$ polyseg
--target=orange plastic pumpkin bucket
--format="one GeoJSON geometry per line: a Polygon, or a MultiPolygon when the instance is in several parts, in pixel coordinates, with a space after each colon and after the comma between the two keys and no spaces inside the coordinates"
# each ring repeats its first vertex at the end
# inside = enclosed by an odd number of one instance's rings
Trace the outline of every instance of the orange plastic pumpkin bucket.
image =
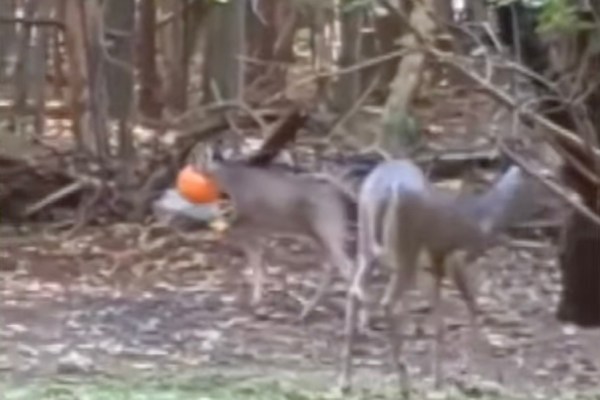
{"type": "Polygon", "coordinates": [[[210,178],[204,174],[194,169],[191,165],[187,165],[178,174],[176,185],[178,191],[182,197],[193,203],[209,203],[216,202],[219,198],[220,192],[216,183],[210,178]]]}

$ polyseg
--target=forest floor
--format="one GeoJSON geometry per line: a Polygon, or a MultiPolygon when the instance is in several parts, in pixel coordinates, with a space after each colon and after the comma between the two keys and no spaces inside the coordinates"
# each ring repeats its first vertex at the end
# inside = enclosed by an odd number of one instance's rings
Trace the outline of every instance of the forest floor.
{"type": "MultiPolygon", "coordinates": [[[[324,398],[297,395],[284,385],[322,393],[331,389],[336,377],[343,323],[343,286],[340,280],[310,320],[300,324],[296,319],[303,300],[311,294],[319,277],[318,260],[304,246],[283,241],[272,247],[269,256],[268,296],[257,310],[247,307],[248,277],[238,254],[220,242],[217,233],[205,231],[181,236],[164,229],[121,224],[103,228],[89,228],[72,239],[40,228],[27,235],[3,234],[0,240],[0,369],[5,387],[0,398],[45,398],[23,389],[42,382],[65,385],[79,384],[107,394],[103,397],[63,397],[59,398],[112,398],[110,392],[126,382],[145,388],[135,390],[138,399],[186,398],[324,398]],[[174,395],[174,382],[181,382],[184,393],[202,393],[202,397],[174,395]],[[167,391],[162,398],[156,391],[143,398],[148,385],[167,391]],[[268,396],[259,387],[279,394],[268,396]]],[[[581,331],[558,323],[554,316],[559,287],[554,245],[543,242],[537,250],[494,249],[472,267],[478,271],[479,300],[484,316],[482,332],[490,346],[474,345],[474,356],[465,362],[469,333],[465,308],[453,287],[445,287],[444,314],[448,331],[444,359],[447,387],[462,395],[482,398],[482,394],[513,398],[561,398],[568,393],[590,393],[598,389],[600,380],[600,333],[581,331]]],[[[432,341],[427,295],[431,282],[423,272],[411,303],[411,316],[403,327],[406,334],[405,356],[416,389],[429,390],[431,377],[430,356],[432,341]]],[[[393,375],[388,365],[386,342],[382,336],[359,339],[356,380],[359,387],[368,387],[372,395],[391,386],[393,375]]]]}

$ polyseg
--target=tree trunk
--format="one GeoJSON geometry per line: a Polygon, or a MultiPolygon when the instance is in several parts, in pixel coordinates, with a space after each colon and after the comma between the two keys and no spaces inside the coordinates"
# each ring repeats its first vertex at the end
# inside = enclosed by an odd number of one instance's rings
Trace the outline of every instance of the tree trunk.
{"type": "MultiPolygon", "coordinates": [[[[383,128],[379,143],[380,148],[385,149],[393,155],[403,154],[408,147],[414,145],[418,139],[416,122],[410,115],[410,107],[418,92],[426,60],[425,55],[419,52],[415,52],[407,55],[400,61],[396,75],[391,85],[390,94],[386,103],[383,116],[383,128]]],[[[410,16],[410,24],[418,30],[421,36],[432,39],[437,26],[430,16],[433,9],[432,0],[413,4],[415,4],[410,16]]],[[[417,44],[417,39],[411,32],[402,37],[402,44],[411,47],[417,44]]]]}
{"type": "MultiPolygon", "coordinates": [[[[35,128],[36,134],[40,135],[44,133],[45,119],[45,107],[46,83],[48,56],[48,50],[50,33],[51,27],[38,27],[34,32],[34,41],[31,54],[30,68],[31,72],[31,94],[35,116],[35,128]]],[[[50,18],[54,8],[54,1],[49,0],[41,3],[36,16],[40,18],[50,18]]]]}
{"type": "Polygon", "coordinates": [[[468,21],[477,22],[484,22],[488,20],[488,14],[485,0],[467,0],[465,6],[466,17],[468,21]]]}
{"type": "Polygon", "coordinates": [[[294,53],[293,49],[295,33],[299,24],[299,14],[292,3],[275,0],[263,0],[256,3],[259,16],[255,13],[250,4],[255,2],[249,2],[246,21],[248,33],[246,43],[248,47],[247,53],[253,58],[261,61],[257,64],[250,62],[246,68],[247,95],[246,100],[252,103],[259,102],[270,95],[284,91],[288,72],[287,64],[294,62],[294,53]]]}
{"type": "MultiPolygon", "coordinates": [[[[565,224],[559,262],[562,275],[562,283],[563,289],[557,313],[557,318],[585,327],[600,327],[600,227],[574,212],[565,224]]],[[[600,55],[592,50],[596,45],[597,30],[582,31],[577,35],[560,37],[555,43],[548,59],[554,72],[559,76],[580,76],[565,82],[559,82],[559,87],[570,96],[574,93],[589,93],[582,105],[558,104],[562,109],[556,110],[557,103],[549,104],[544,108],[548,117],[561,126],[581,134],[588,143],[597,147],[600,140],[600,117],[597,112],[600,101],[600,89],[596,86],[589,92],[589,82],[596,81],[600,67],[600,55]],[[571,74],[575,70],[579,74],[571,74]]],[[[581,173],[570,163],[565,163],[562,170],[565,182],[579,194],[583,202],[598,215],[600,215],[600,186],[581,173]]],[[[575,149],[566,143],[559,141],[559,145],[573,158],[593,172],[600,179],[600,166],[594,161],[589,152],[575,149]]],[[[587,15],[591,22],[594,16],[587,15]]],[[[594,5],[598,7],[597,1],[594,5]]]]}
{"type": "MultiPolygon", "coordinates": [[[[380,54],[386,54],[399,49],[399,45],[396,42],[405,32],[402,19],[393,13],[388,12],[384,15],[374,17],[374,25],[380,54]]],[[[382,99],[386,99],[389,94],[389,87],[396,73],[401,57],[397,57],[382,64],[379,68],[380,77],[379,78],[379,85],[377,89],[377,95],[382,99]]]]}
{"type": "Polygon", "coordinates": [[[179,0],[170,0],[165,8],[176,15],[169,25],[163,28],[162,34],[165,35],[165,46],[161,49],[164,56],[165,72],[164,81],[164,90],[165,104],[169,109],[179,113],[185,110],[187,101],[187,73],[188,69],[186,53],[187,49],[185,32],[188,21],[182,9],[186,4],[179,0]]]}
{"type": "MultiPolygon", "coordinates": [[[[64,52],[66,44],[66,33],[58,29],[51,29],[49,40],[49,46],[50,69],[49,74],[51,77],[52,92],[51,97],[59,99],[63,99],[65,96],[64,91],[68,85],[68,79],[64,71],[66,54],[64,52]]],[[[66,2],[62,0],[60,1],[56,1],[55,8],[55,18],[60,21],[64,21],[66,2]]]]}
{"type": "Polygon", "coordinates": [[[118,183],[123,186],[129,188],[133,182],[135,155],[133,140],[129,127],[129,120],[133,103],[134,78],[133,73],[133,42],[135,31],[135,0],[108,0],[105,4],[105,13],[104,17],[106,29],[104,33],[105,43],[107,43],[107,51],[110,58],[106,64],[106,80],[108,99],[108,114],[112,119],[116,119],[118,123],[118,146],[117,150],[120,165],[118,183]]]}
{"type": "Polygon", "coordinates": [[[108,115],[106,85],[106,64],[102,42],[104,35],[101,22],[104,18],[99,0],[80,0],[80,18],[84,22],[85,44],[85,54],[87,67],[88,87],[88,102],[89,122],[88,129],[92,139],[92,153],[99,161],[101,166],[105,166],[110,156],[109,131],[107,123],[108,115]]]}
{"type": "MultiPolygon", "coordinates": [[[[247,13],[247,23],[248,39],[247,43],[249,56],[254,59],[268,61],[273,59],[274,52],[277,36],[277,28],[276,13],[278,0],[263,0],[257,3],[259,16],[253,10],[247,13]]],[[[268,66],[262,63],[256,64],[250,63],[247,68],[246,81],[251,85],[254,80],[264,76],[267,72],[268,66]]]]}
{"type": "Polygon", "coordinates": [[[135,0],[107,0],[104,7],[105,11],[105,27],[104,38],[108,55],[110,59],[106,64],[106,76],[108,100],[108,112],[110,117],[119,120],[125,120],[129,118],[131,110],[133,94],[132,45],[135,23],[135,0]]]}
{"type": "Polygon", "coordinates": [[[137,59],[139,74],[139,108],[142,115],[151,118],[160,119],[162,114],[162,104],[160,100],[160,84],[156,61],[156,9],[155,0],[145,0],[140,2],[139,7],[139,42],[137,59]]]}
{"type": "MultiPolygon", "coordinates": [[[[17,113],[21,113],[26,110],[28,98],[28,93],[30,86],[28,63],[30,54],[30,43],[32,35],[32,25],[26,24],[21,27],[21,31],[18,38],[17,58],[15,67],[14,108],[17,113]]],[[[34,16],[36,9],[39,4],[34,0],[26,0],[24,6],[24,17],[30,19],[34,16]]]]}
{"type": "Polygon", "coordinates": [[[498,23],[499,36],[503,43],[508,45],[516,59],[522,62],[528,67],[540,73],[545,73],[548,65],[547,50],[536,31],[538,9],[523,4],[522,1],[515,1],[508,4],[502,5],[496,7],[496,12],[498,23]],[[516,22],[516,27],[512,25],[516,22]]]}
{"type": "MultiPolygon", "coordinates": [[[[340,68],[345,68],[359,62],[362,58],[362,47],[361,32],[365,22],[365,17],[364,12],[359,6],[352,9],[346,10],[349,1],[340,1],[341,49],[338,64],[340,68]]],[[[361,71],[341,74],[336,85],[336,93],[334,103],[334,108],[340,112],[344,112],[351,108],[360,95],[361,91],[361,71]]]]}
{"type": "MultiPolygon", "coordinates": [[[[8,63],[8,59],[14,49],[14,40],[16,32],[15,29],[16,24],[4,24],[0,23],[0,41],[0,83],[6,76],[8,63]]],[[[0,3],[0,14],[8,16],[15,16],[15,0],[2,0],[0,3]]]]}
{"type": "Polygon", "coordinates": [[[87,133],[83,128],[83,119],[85,99],[85,81],[87,76],[85,50],[85,34],[83,22],[81,18],[80,9],[81,5],[80,0],[64,0],[60,11],[62,12],[61,18],[65,25],[65,40],[67,55],[67,60],[66,64],[67,70],[66,74],[69,88],[67,94],[72,121],[72,128],[78,152],[84,152],[91,151],[92,145],[92,141],[87,133]]]}
{"type": "Polygon", "coordinates": [[[212,11],[209,16],[204,61],[204,89],[205,101],[240,99],[243,95],[244,73],[244,62],[239,58],[245,54],[245,25],[246,1],[239,0],[234,2],[218,3],[214,4],[212,11]]]}
{"type": "Polygon", "coordinates": [[[583,327],[600,327],[600,270],[599,266],[600,254],[600,229],[586,218],[582,217],[579,213],[575,213],[569,217],[564,229],[563,236],[564,242],[560,252],[559,263],[562,279],[562,290],[560,302],[556,314],[558,319],[565,322],[571,322],[583,327]]]}

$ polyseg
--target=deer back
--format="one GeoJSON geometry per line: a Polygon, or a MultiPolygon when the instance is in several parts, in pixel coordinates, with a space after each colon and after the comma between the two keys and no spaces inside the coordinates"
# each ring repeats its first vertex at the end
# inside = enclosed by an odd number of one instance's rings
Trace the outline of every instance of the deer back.
{"type": "Polygon", "coordinates": [[[210,172],[223,191],[229,195],[233,203],[237,223],[242,224],[250,224],[260,228],[288,232],[313,233],[317,224],[332,224],[351,219],[353,206],[352,201],[333,185],[325,181],[314,178],[307,174],[299,174],[267,167],[253,167],[240,162],[221,162],[210,172]]]}

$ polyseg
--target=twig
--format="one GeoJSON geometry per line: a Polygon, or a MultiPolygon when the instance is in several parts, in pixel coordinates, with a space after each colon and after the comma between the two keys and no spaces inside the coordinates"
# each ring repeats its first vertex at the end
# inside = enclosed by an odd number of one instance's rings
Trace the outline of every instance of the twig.
{"type": "Polygon", "coordinates": [[[496,66],[501,69],[504,69],[519,73],[525,77],[528,78],[554,93],[555,94],[560,94],[557,84],[550,81],[546,78],[538,73],[518,63],[508,60],[504,60],[500,63],[496,63],[496,66]]]}
{"type": "MultiPolygon", "coordinates": [[[[233,118],[230,110],[226,109],[225,112],[225,117],[227,121],[229,126],[235,133],[240,139],[244,136],[242,131],[236,122],[233,118]]],[[[223,97],[221,92],[218,86],[214,80],[212,80],[210,86],[213,95],[215,99],[219,102],[223,102],[223,97]]]]}
{"type": "Polygon", "coordinates": [[[84,188],[89,185],[89,182],[81,181],[76,181],[50,194],[39,201],[31,205],[26,208],[23,214],[25,218],[29,217],[47,207],[52,205],[70,195],[84,188]]]}
{"type": "Polygon", "coordinates": [[[263,25],[267,26],[269,25],[266,19],[262,13],[259,8],[259,4],[258,4],[260,0],[252,0],[250,1],[251,5],[251,9],[257,18],[263,25]]]}
{"type": "MultiPolygon", "coordinates": [[[[380,77],[377,74],[371,81],[368,87],[354,103],[351,108],[342,115],[333,125],[326,136],[335,136],[340,127],[344,125],[362,106],[366,102],[370,95],[377,86],[380,77]]],[[[380,138],[376,136],[372,142],[361,150],[361,153],[367,153],[373,151],[387,160],[392,159],[390,153],[380,147],[380,138]]],[[[361,147],[355,139],[354,141],[353,146],[361,147]]],[[[349,135],[342,135],[342,138],[348,141],[349,135]]]]}
{"type": "Polygon", "coordinates": [[[402,57],[410,53],[415,51],[415,49],[404,49],[395,50],[346,67],[331,71],[325,71],[317,72],[313,75],[305,77],[289,84],[286,89],[275,93],[265,100],[263,104],[268,104],[280,98],[286,91],[298,88],[311,83],[317,79],[338,76],[351,73],[372,67],[386,62],[393,59],[402,57]]]}
{"type": "Polygon", "coordinates": [[[91,208],[101,199],[104,191],[104,185],[100,184],[94,186],[94,192],[86,199],[85,199],[80,203],[78,211],[78,215],[72,227],[66,235],[67,238],[71,238],[77,234],[82,228],[86,226],[91,219],[90,212],[91,208]]]}
{"type": "Polygon", "coordinates": [[[65,24],[60,21],[54,19],[38,18],[28,18],[0,15],[0,24],[15,24],[32,25],[53,27],[58,29],[64,32],[66,28],[65,24]]]}
{"type": "Polygon", "coordinates": [[[502,51],[502,46],[500,41],[497,35],[494,31],[489,22],[476,22],[466,21],[461,24],[465,27],[464,28],[460,25],[455,23],[451,23],[452,26],[458,29],[463,33],[463,28],[466,34],[468,31],[468,36],[474,38],[475,40],[480,46],[485,47],[484,43],[476,36],[471,33],[468,28],[469,26],[476,27],[480,27],[487,35],[490,39],[493,45],[495,51],[499,53],[502,51]]]}
{"type": "MultiPolygon", "coordinates": [[[[495,99],[509,108],[513,110],[519,108],[518,102],[502,90],[494,86],[489,82],[460,63],[455,60],[449,53],[445,53],[430,47],[425,47],[425,51],[441,60],[443,62],[460,72],[477,84],[487,93],[495,99]]],[[[540,125],[555,136],[574,146],[578,149],[587,151],[589,144],[586,143],[572,131],[562,127],[536,112],[526,109],[521,109],[518,113],[520,118],[540,125]]],[[[600,161],[600,149],[592,149],[596,159],[600,161]]]]}
{"type": "Polygon", "coordinates": [[[593,173],[584,163],[572,154],[557,143],[552,142],[554,150],[558,152],[562,158],[579,173],[583,176],[588,180],[596,185],[600,185],[600,178],[593,173]]]}
{"type": "MultiPolygon", "coordinates": [[[[434,57],[458,71],[478,85],[494,98],[501,103],[513,110],[518,108],[517,102],[508,94],[492,85],[489,81],[468,69],[461,63],[457,61],[457,57],[450,53],[439,50],[430,45],[427,38],[423,37],[419,31],[409,23],[408,17],[401,12],[397,12],[398,16],[404,21],[406,26],[415,36],[420,43],[419,47],[429,55],[434,57]]],[[[540,125],[558,137],[573,145],[580,150],[588,150],[589,144],[586,143],[573,132],[558,125],[538,113],[523,108],[519,113],[519,117],[528,121],[536,123],[540,125]]],[[[534,72],[520,67],[519,70],[526,73],[545,85],[549,82],[534,72]]],[[[600,163],[600,149],[592,149],[596,163],[600,163]]],[[[555,87],[551,83],[550,88],[555,87]]]]}
{"type": "MultiPolygon", "coordinates": [[[[194,1],[190,1],[186,3],[176,11],[169,13],[159,20],[157,21],[155,26],[157,30],[163,29],[174,20],[184,15],[188,10],[202,2],[194,1]]],[[[211,7],[208,5],[201,5],[205,9],[211,7]]]]}
{"type": "Polygon", "coordinates": [[[600,227],[600,217],[583,204],[580,203],[571,196],[568,195],[561,186],[543,177],[532,167],[506,145],[502,140],[498,144],[501,149],[514,163],[518,165],[528,174],[532,176],[541,183],[549,190],[563,200],[575,210],[590,221],[600,227]]]}
{"type": "MultiPolygon", "coordinates": [[[[173,119],[169,125],[174,127],[183,125],[186,119],[190,119],[192,115],[199,114],[206,114],[210,112],[225,112],[231,108],[238,108],[246,113],[259,127],[263,131],[267,130],[267,125],[264,120],[257,111],[252,109],[248,104],[240,100],[221,100],[223,101],[218,101],[195,108],[187,110],[187,111],[173,119]]],[[[196,132],[196,126],[191,129],[196,132]]]]}
{"type": "Polygon", "coordinates": [[[256,122],[262,134],[267,130],[267,125],[264,120],[260,116],[249,104],[242,99],[237,100],[232,103],[250,116],[252,120],[256,122]]]}
{"type": "Polygon", "coordinates": [[[515,250],[524,250],[528,251],[541,250],[547,249],[551,246],[548,243],[540,240],[532,240],[516,239],[512,239],[508,241],[509,247],[515,250]]]}
{"type": "Polygon", "coordinates": [[[331,136],[335,135],[338,128],[346,123],[359,109],[366,101],[370,95],[377,86],[380,77],[378,73],[371,80],[370,84],[361,95],[347,111],[335,122],[329,131],[326,136],[331,136]]]}

